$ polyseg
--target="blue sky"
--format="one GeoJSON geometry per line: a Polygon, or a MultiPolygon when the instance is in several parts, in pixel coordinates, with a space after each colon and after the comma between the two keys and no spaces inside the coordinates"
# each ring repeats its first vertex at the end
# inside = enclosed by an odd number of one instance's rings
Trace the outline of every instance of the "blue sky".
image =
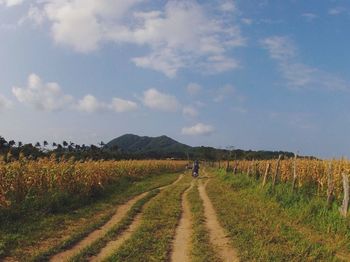
{"type": "Polygon", "coordinates": [[[95,143],[109,140],[125,133],[156,136],[165,134],[190,145],[208,145],[218,147],[233,146],[244,149],[287,150],[324,157],[350,156],[350,106],[349,102],[350,78],[347,72],[350,67],[350,2],[334,0],[237,1],[217,0],[213,1],[85,0],[0,0],[0,136],[25,142],[70,140],[79,143],[95,143]]]}

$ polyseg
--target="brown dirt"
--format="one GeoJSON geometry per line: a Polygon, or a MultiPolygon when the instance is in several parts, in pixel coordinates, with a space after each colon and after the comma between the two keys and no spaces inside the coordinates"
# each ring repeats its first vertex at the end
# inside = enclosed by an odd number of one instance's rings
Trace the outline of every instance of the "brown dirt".
{"type": "MultiPolygon", "coordinates": [[[[112,227],[120,222],[134,204],[139,200],[146,196],[149,192],[145,192],[133,198],[126,203],[118,207],[116,212],[109,221],[100,228],[92,232],[86,237],[79,242],[71,248],[55,255],[49,260],[53,262],[58,262],[67,261],[75,255],[98,239],[105,235],[112,227]]],[[[183,177],[182,173],[177,180],[171,184],[158,188],[158,189],[162,190],[170,186],[176,184],[183,177]]]]}
{"type": "Polygon", "coordinates": [[[127,240],[128,240],[137,229],[141,223],[141,219],[142,215],[140,212],[135,218],[131,225],[118,237],[118,239],[111,241],[102,249],[98,255],[90,258],[89,261],[94,262],[98,262],[102,261],[111,255],[127,240]]]}
{"type": "MultiPolygon", "coordinates": [[[[142,216],[142,211],[141,213],[137,215],[130,226],[123,232],[120,235],[116,240],[112,241],[109,242],[105,247],[101,249],[100,253],[90,258],[89,261],[93,262],[97,262],[102,261],[111,255],[127,240],[128,240],[137,229],[140,225],[142,216]]],[[[171,184],[159,188],[159,190],[162,190],[167,188],[177,183],[182,179],[183,175],[184,174],[181,174],[178,179],[171,184]]]]}
{"type": "Polygon", "coordinates": [[[74,246],[70,249],[57,254],[50,259],[50,261],[55,262],[67,261],[73,256],[78,253],[84,248],[91,244],[105,234],[116,224],[120,222],[134,204],[139,200],[146,196],[147,192],[145,192],[133,198],[126,203],[118,207],[116,212],[109,221],[100,228],[92,232],[85,238],[79,242],[74,246]]]}
{"type": "Polygon", "coordinates": [[[190,208],[187,197],[188,193],[192,188],[194,184],[194,181],[192,181],[191,185],[184,193],[182,197],[182,214],[176,232],[171,255],[171,261],[177,262],[178,261],[185,262],[190,261],[190,257],[189,253],[191,244],[190,245],[191,239],[191,230],[192,226],[191,219],[191,213],[190,208]]]}
{"type": "Polygon", "coordinates": [[[214,208],[206,192],[205,186],[200,180],[199,187],[199,192],[204,204],[204,211],[206,219],[206,223],[210,236],[211,243],[218,248],[218,252],[223,260],[229,262],[238,262],[239,260],[238,255],[235,249],[231,246],[229,238],[226,235],[225,230],[221,226],[219,222],[214,208]]]}

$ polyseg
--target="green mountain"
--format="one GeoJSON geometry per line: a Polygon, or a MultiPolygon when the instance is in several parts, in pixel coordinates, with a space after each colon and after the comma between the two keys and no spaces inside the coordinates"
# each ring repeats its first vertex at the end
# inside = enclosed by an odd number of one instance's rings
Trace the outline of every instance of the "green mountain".
{"type": "Polygon", "coordinates": [[[144,136],[139,136],[132,134],[127,134],[114,139],[106,144],[105,148],[113,152],[119,152],[123,157],[138,158],[167,158],[171,157],[185,159],[189,158],[192,159],[200,159],[213,160],[224,159],[228,157],[239,159],[277,159],[279,154],[281,154],[287,157],[292,157],[293,153],[289,152],[275,151],[257,151],[236,149],[231,151],[223,149],[218,149],[211,147],[192,147],[181,143],[167,136],[152,137],[144,136]]]}
{"type": "Polygon", "coordinates": [[[114,139],[106,144],[106,147],[113,150],[118,150],[119,152],[136,155],[150,155],[156,157],[182,157],[186,155],[186,152],[190,151],[192,147],[178,142],[166,136],[153,137],[143,136],[139,136],[131,134],[127,134],[114,139]]]}

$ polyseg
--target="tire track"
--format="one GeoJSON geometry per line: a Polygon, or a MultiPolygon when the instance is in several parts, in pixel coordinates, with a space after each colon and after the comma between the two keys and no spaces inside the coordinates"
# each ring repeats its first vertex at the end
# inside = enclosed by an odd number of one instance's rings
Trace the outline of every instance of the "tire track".
{"type": "Polygon", "coordinates": [[[238,262],[239,260],[237,252],[231,245],[229,239],[226,235],[224,228],[222,228],[219,222],[214,208],[206,192],[205,187],[209,180],[208,180],[204,186],[202,181],[200,181],[198,189],[199,189],[199,194],[203,201],[205,217],[206,217],[206,223],[210,236],[211,243],[217,248],[218,248],[218,252],[223,260],[223,261],[228,262],[238,262]]]}
{"type": "Polygon", "coordinates": [[[189,191],[193,188],[194,184],[194,180],[193,180],[190,187],[183,193],[182,200],[182,212],[178,227],[177,227],[174,240],[173,245],[171,256],[171,261],[175,262],[180,261],[185,262],[190,261],[190,257],[191,235],[191,230],[192,226],[191,217],[191,212],[189,204],[187,197],[189,191]]]}
{"type": "MultiPolygon", "coordinates": [[[[98,239],[104,236],[112,227],[120,222],[125,216],[134,204],[138,201],[146,196],[150,191],[148,191],[134,197],[124,204],[123,204],[118,207],[116,212],[109,221],[100,228],[92,232],[86,237],[69,249],[59,253],[53,256],[50,260],[52,262],[58,262],[67,261],[84,249],[86,247],[90,245],[98,239]]],[[[157,189],[162,190],[173,185],[178,183],[182,179],[183,175],[182,173],[176,181],[168,185],[160,187],[157,189]]]]}

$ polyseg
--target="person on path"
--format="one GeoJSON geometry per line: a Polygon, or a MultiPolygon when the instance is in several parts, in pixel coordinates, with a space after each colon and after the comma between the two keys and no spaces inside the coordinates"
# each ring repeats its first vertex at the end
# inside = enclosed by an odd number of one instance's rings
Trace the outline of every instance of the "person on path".
{"type": "Polygon", "coordinates": [[[197,160],[195,160],[193,166],[193,174],[192,172],[193,177],[198,177],[199,175],[199,161],[197,160]]]}

